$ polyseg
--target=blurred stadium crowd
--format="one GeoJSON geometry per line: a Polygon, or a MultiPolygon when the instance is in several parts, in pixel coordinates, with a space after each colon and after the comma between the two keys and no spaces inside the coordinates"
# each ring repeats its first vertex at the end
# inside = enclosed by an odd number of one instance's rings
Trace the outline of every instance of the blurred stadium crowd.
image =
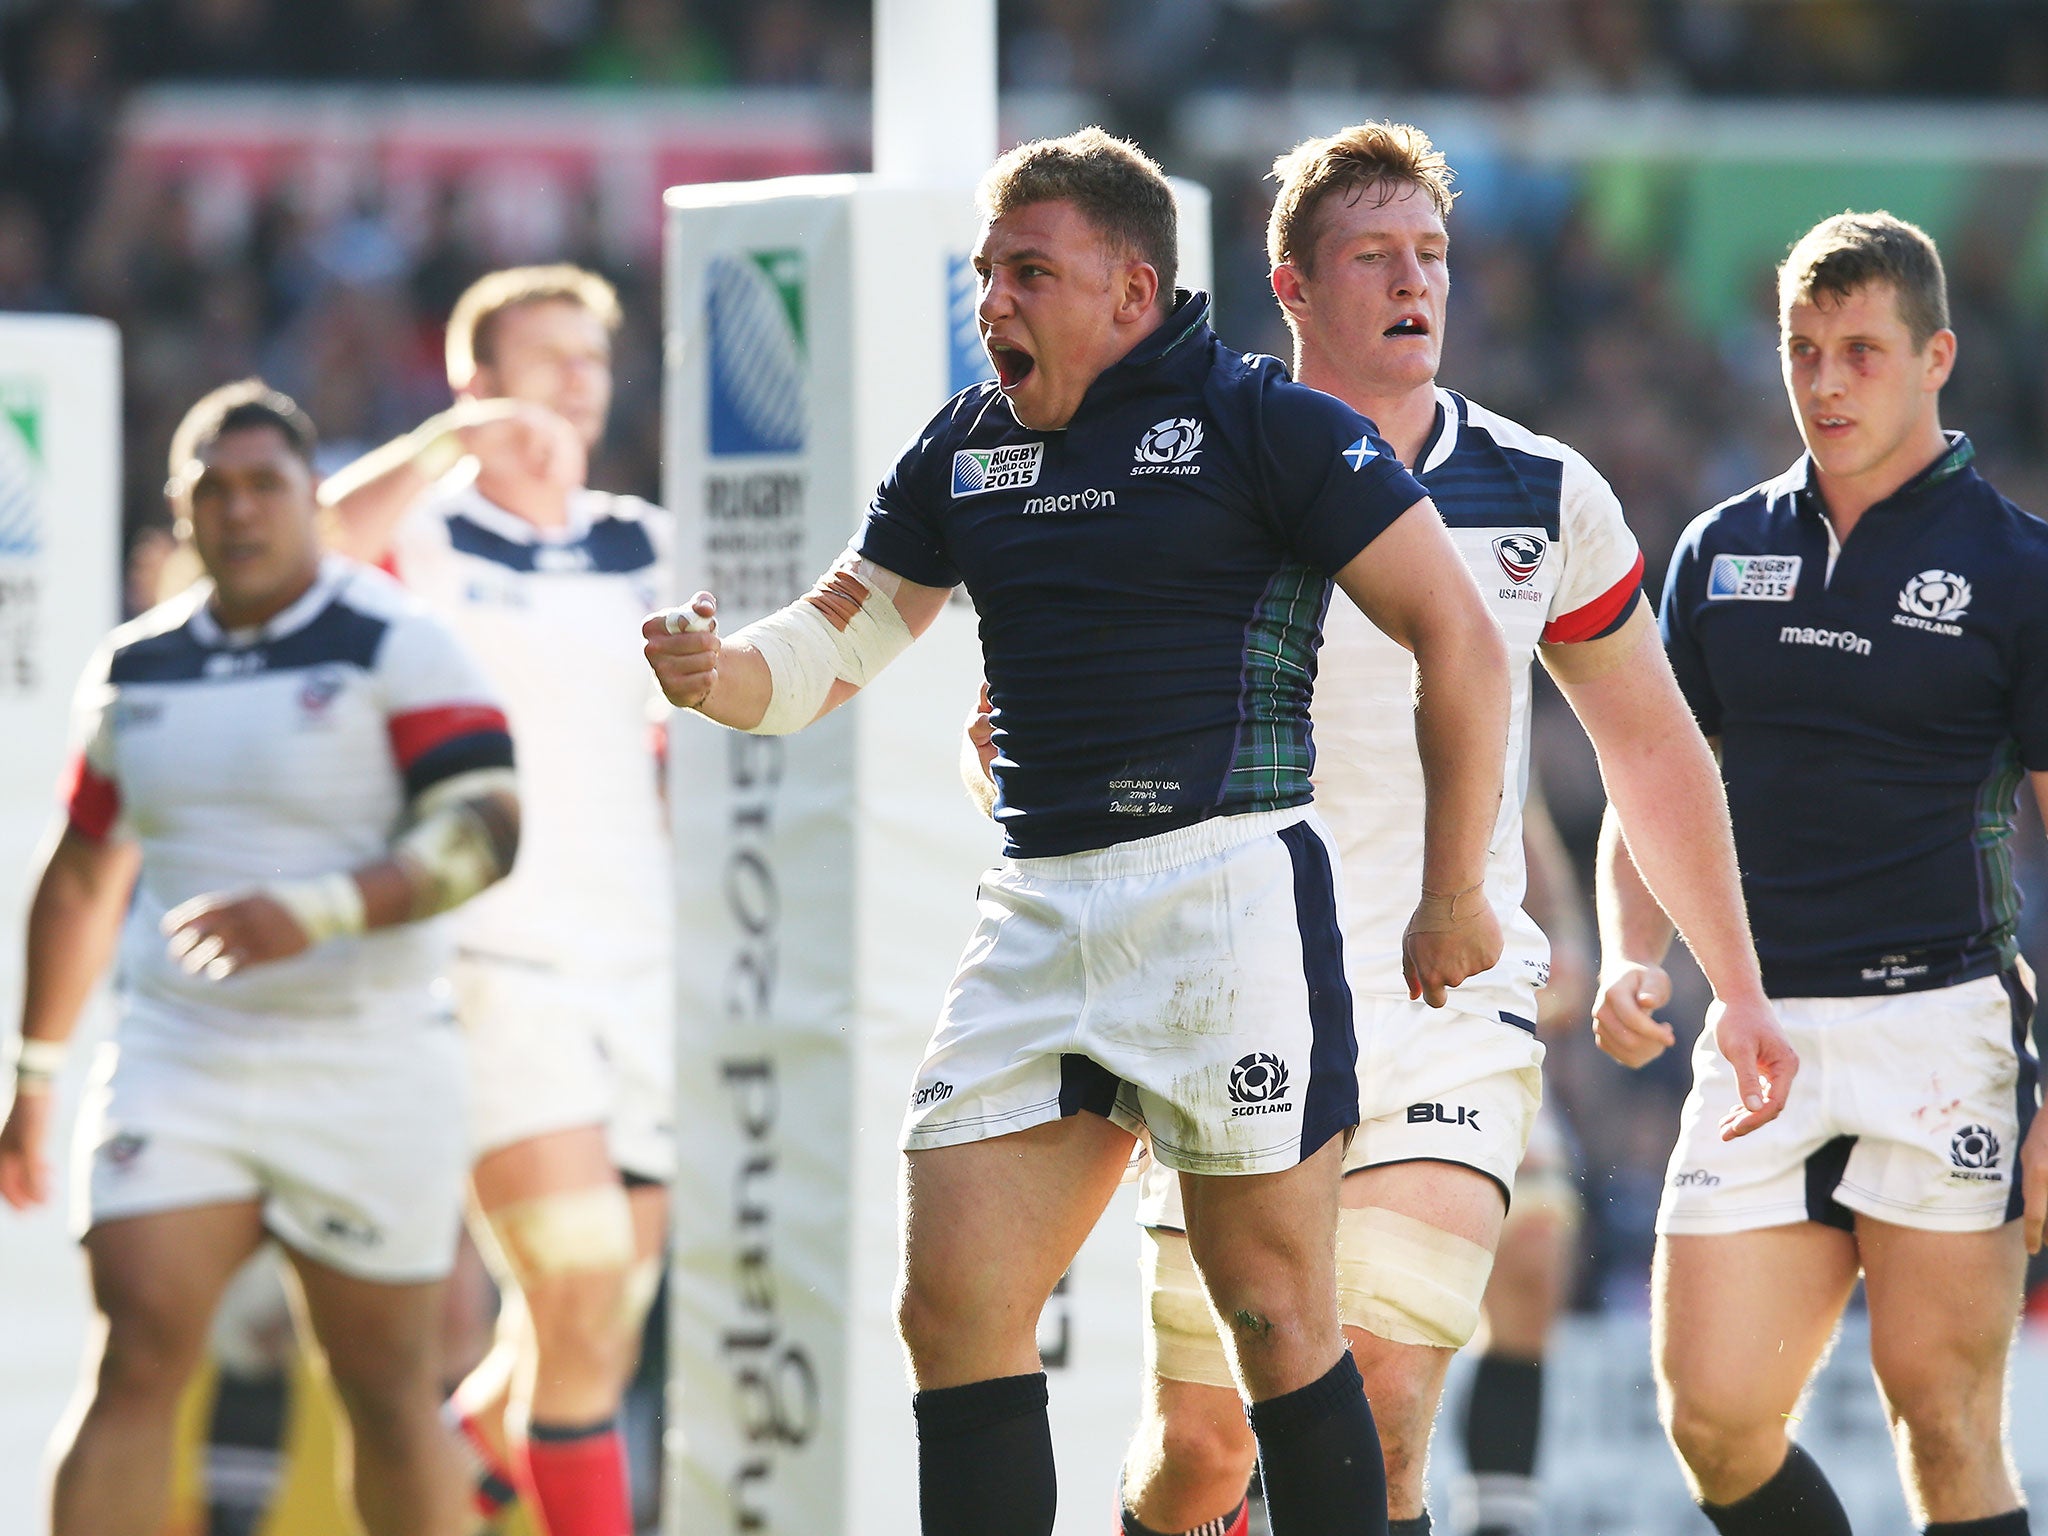
{"type": "MultiPolygon", "coordinates": [[[[121,323],[126,374],[126,538],[131,549],[162,539],[161,467],[170,430],[189,402],[220,381],[258,372],[302,400],[322,429],[330,465],[404,430],[447,402],[439,327],[457,293],[481,271],[516,260],[574,260],[610,275],[626,304],[612,429],[590,479],[604,489],[659,495],[660,308],[658,253],[606,239],[593,210],[571,207],[566,234],[543,251],[510,245],[454,184],[402,215],[373,183],[320,200],[289,174],[269,185],[242,219],[212,217],[208,185],[124,153],[124,107],[168,85],[557,86],[610,93],[659,87],[858,94],[869,73],[867,0],[0,0],[0,310],[85,310],[121,323]]],[[[1379,110],[1370,92],[1425,91],[1494,101],[1567,95],[2036,102],[2048,96],[2048,7],[2031,0],[1066,0],[1006,0],[1000,12],[1005,90],[1059,94],[1077,114],[1135,134],[1172,169],[1214,189],[1219,327],[1246,349],[1285,351],[1265,280],[1264,223],[1270,190],[1245,163],[1218,164],[1177,140],[1174,104],[1188,92],[1359,92],[1343,110],[1379,110]]],[[[1460,213],[1445,381],[1582,449],[1616,484],[1658,582],[1671,545],[1695,512],[1785,466],[1798,450],[1777,378],[1766,266],[1740,319],[1713,329],[1676,297],[1665,230],[1618,242],[1599,223],[1586,177],[1555,172],[1531,180],[1511,205],[1460,213]]],[[[2025,506],[2048,510],[2048,286],[2038,281],[2048,170],[2006,166],[1971,174],[1958,224],[1943,235],[1962,357],[1944,415],[1972,432],[1989,478],[2025,506]]],[[[1630,1078],[1578,1037],[1554,1053],[1554,1090],[1582,1113],[1594,1255],[1584,1299],[1639,1299],[1658,1184],[1686,1081],[1683,1051],[1630,1078]]],[[[1553,730],[1538,745],[1551,801],[1574,848],[1586,854],[1601,802],[1579,735],[1553,730]]],[[[860,151],[839,148],[812,169],[862,169],[860,151]]],[[[2033,953],[2044,955],[2037,895],[2033,953]]]]}

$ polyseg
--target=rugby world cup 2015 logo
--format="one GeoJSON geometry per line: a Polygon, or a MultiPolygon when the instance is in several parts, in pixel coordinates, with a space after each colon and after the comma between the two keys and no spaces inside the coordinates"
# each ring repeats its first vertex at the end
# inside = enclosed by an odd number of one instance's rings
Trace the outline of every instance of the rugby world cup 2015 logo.
{"type": "Polygon", "coordinates": [[[706,263],[707,328],[709,337],[709,448],[713,457],[802,453],[808,428],[805,253],[796,249],[718,253],[706,263]]]}
{"type": "Polygon", "coordinates": [[[42,509],[45,475],[41,394],[36,381],[24,379],[0,379],[0,557],[33,558],[41,553],[43,540],[42,509]]]}

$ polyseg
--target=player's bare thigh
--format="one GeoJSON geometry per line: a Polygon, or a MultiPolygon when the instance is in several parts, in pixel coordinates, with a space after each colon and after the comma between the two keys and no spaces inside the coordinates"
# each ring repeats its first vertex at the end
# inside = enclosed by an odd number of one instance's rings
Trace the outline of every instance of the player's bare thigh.
{"type": "MultiPolygon", "coordinates": [[[[1394,1341],[1368,1328],[1349,1325],[1353,1308],[1346,1307],[1346,1340],[1363,1376],[1379,1429],[1388,1474],[1390,1511],[1397,1520],[1420,1514],[1431,1431],[1453,1349],[1446,1345],[1394,1341]]],[[[1355,1170],[1344,1178],[1339,1198],[1346,1211],[1383,1210],[1420,1222],[1458,1242],[1490,1255],[1499,1241],[1507,1207],[1503,1192],[1493,1179],[1468,1166],[1435,1160],[1419,1160],[1355,1170]]],[[[1380,1288],[1399,1283],[1392,1275],[1381,1279],[1380,1288]]]]}
{"type": "Polygon", "coordinates": [[[1712,1503],[1728,1503],[1747,1495],[1775,1474],[1784,1456],[1787,1418],[1828,1345],[1858,1274],[1858,1253],[1852,1234],[1820,1223],[1806,1222],[1712,1236],[1668,1234],[1658,1238],[1652,1284],[1652,1351],[1658,1379],[1660,1415],[1698,1494],[1712,1503]]]}
{"type": "Polygon", "coordinates": [[[618,1184],[604,1127],[593,1124],[553,1131],[493,1149],[480,1156],[472,1171],[472,1186],[479,1206],[488,1215],[508,1205],[527,1200],[618,1184]]]}
{"type": "Polygon", "coordinates": [[[1084,1112],[985,1140],[906,1152],[900,1194],[903,1277],[897,1319],[917,1388],[926,1390],[1039,1371],[1035,1328],[1044,1303],[1105,1208],[1128,1162],[1135,1137],[1104,1118],[1084,1112]]]}
{"type": "Polygon", "coordinates": [[[1891,1418],[1909,1503],[1921,1523],[1975,1520],[2006,1512],[2020,1503],[2005,1448],[2004,1420],[2007,1363],[2020,1312],[2026,1257],[2017,1221],[1978,1232],[1933,1232],[1859,1217],[1857,1227],[1870,1315],[1872,1365],[1891,1418]]]}
{"type": "Polygon", "coordinates": [[[1249,1399],[1257,1403],[1316,1381],[1337,1360],[1344,1345],[1337,1324],[1335,1253],[1341,1165],[1348,1137],[1337,1134],[1292,1168],[1260,1175],[1180,1175],[1188,1241],[1223,1334],[1236,1379],[1249,1399]]]}

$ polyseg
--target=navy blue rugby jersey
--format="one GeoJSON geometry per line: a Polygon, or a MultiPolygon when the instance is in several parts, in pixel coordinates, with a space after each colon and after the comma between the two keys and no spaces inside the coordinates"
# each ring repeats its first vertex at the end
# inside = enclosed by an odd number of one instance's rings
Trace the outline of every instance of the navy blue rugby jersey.
{"type": "Polygon", "coordinates": [[[1803,458],[1790,472],[1706,513],[1689,527],[1668,572],[1661,622],[1675,672],[1704,732],[1719,737],[1743,882],[1768,992],[1775,996],[1841,996],[1925,989],[1992,974],[2013,960],[2018,904],[2008,845],[2022,771],[2048,771],[2048,525],[2003,499],[1973,468],[1970,442],[1954,433],[1947,453],[1892,496],[1872,507],[1838,546],[1803,458]]]}
{"type": "Polygon", "coordinates": [[[1103,847],[1208,818],[1308,803],[1313,753],[1308,711],[1330,578],[1425,494],[1366,420],[1336,399],[1291,383],[1276,359],[1230,353],[1210,330],[1206,296],[1184,295],[1160,329],[1095,381],[1067,429],[1039,432],[1021,427],[993,382],[962,391],[916,437],[878,490],[856,544],[862,555],[916,583],[965,586],[976,604],[996,730],[997,815],[1013,856],[1043,856],[1103,847]]]}

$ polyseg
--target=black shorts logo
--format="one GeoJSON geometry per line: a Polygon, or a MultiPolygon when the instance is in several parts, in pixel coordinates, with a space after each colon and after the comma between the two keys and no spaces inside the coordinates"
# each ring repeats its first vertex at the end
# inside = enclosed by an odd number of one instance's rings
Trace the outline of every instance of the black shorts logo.
{"type": "Polygon", "coordinates": [[[937,1081],[915,1090],[912,1101],[913,1108],[920,1108],[943,1102],[953,1094],[954,1086],[943,1081],[937,1081]]]}
{"type": "Polygon", "coordinates": [[[1997,1168],[2000,1151],[2000,1142],[1992,1129],[1979,1125],[1967,1125],[1955,1133],[1951,1141],[1951,1160],[1958,1168],[1974,1170],[1997,1168]]]}
{"type": "Polygon", "coordinates": [[[1255,1114],[1287,1112],[1293,1107],[1282,1102],[1287,1092],[1289,1077],[1285,1064],[1275,1055],[1260,1052],[1239,1058],[1232,1071],[1228,1083],[1228,1094],[1237,1106],[1231,1112],[1234,1117],[1255,1114]]]}

